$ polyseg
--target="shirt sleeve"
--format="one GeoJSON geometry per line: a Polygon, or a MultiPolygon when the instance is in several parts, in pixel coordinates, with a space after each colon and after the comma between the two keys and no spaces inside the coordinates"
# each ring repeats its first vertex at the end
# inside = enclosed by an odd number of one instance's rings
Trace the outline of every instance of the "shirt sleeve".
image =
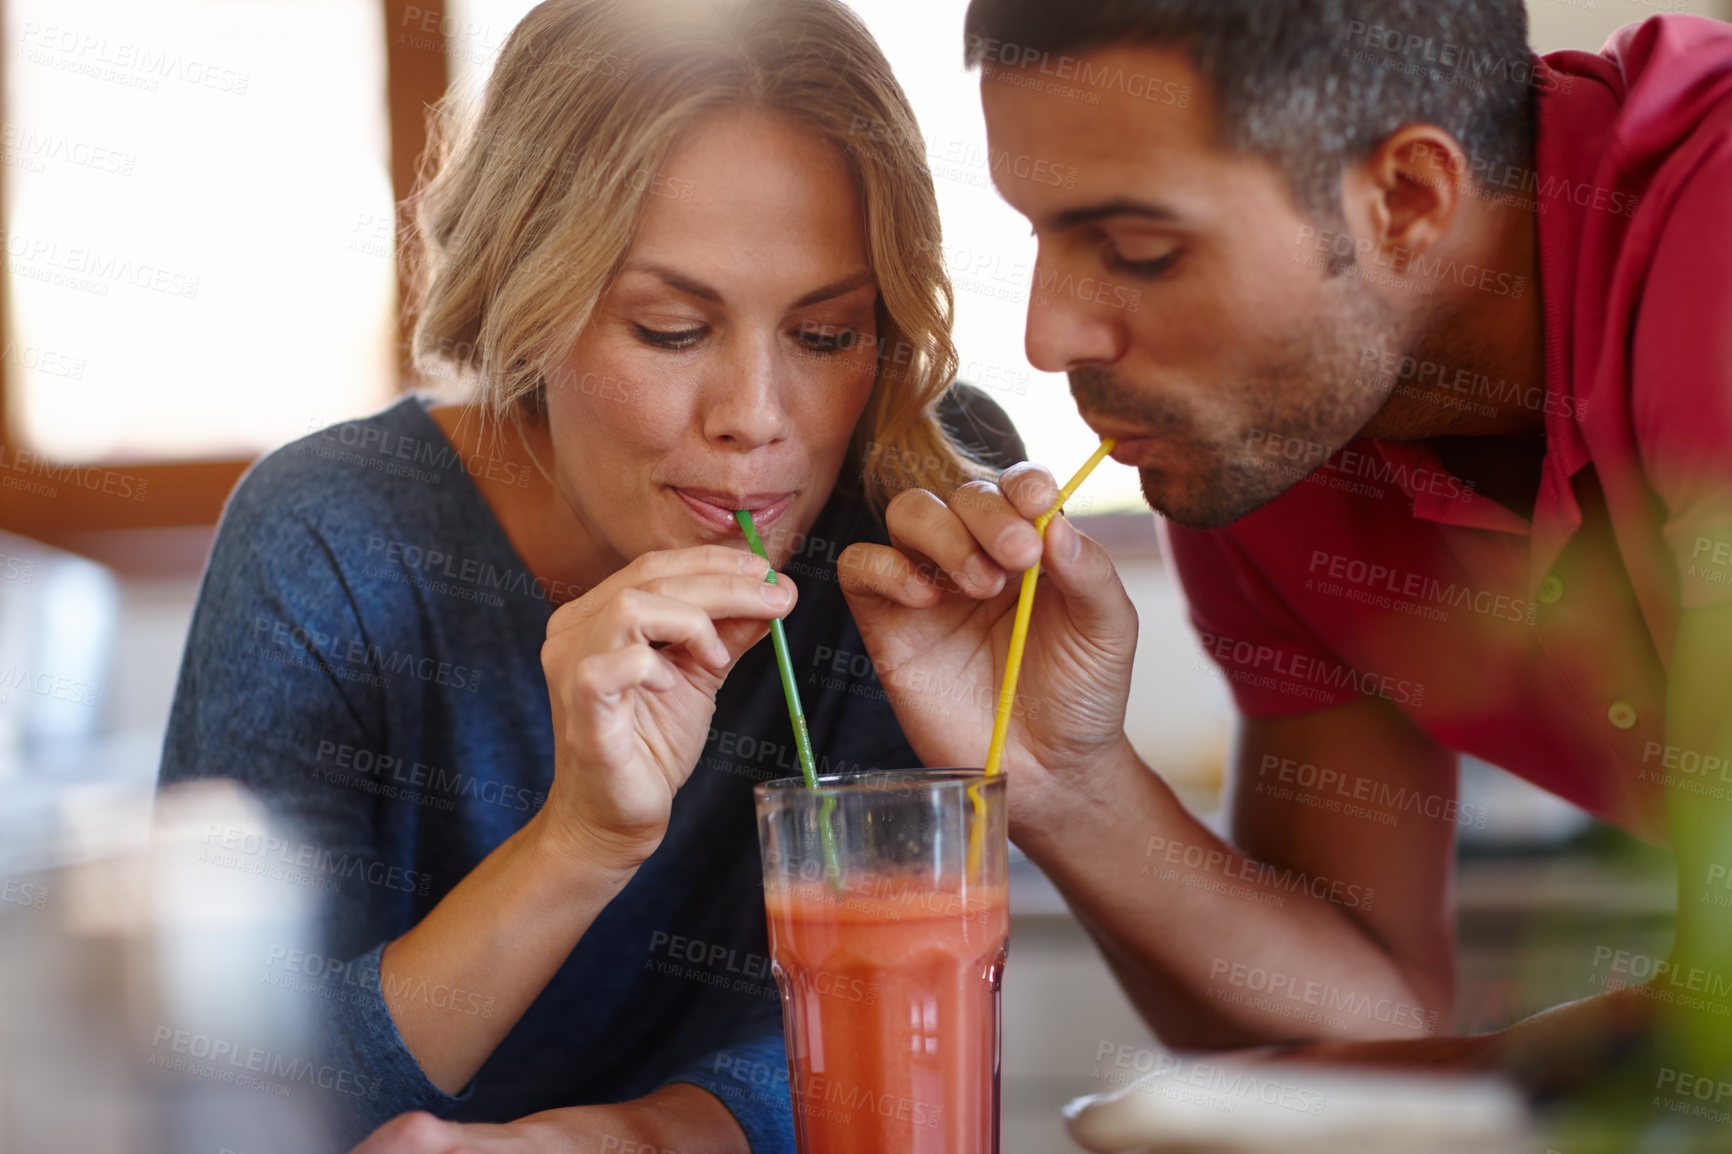
{"type": "Polygon", "coordinates": [[[329,1093],[327,1109],[347,1147],[393,1115],[419,1109],[445,1115],[460,1099],[443,1093],[428,1080],[398,1034],[379,987],[379,954],[416,891],[425,894],[429,878],[383,865],[372,798],[324,779],[331,760],[320,751],[341,747],[384,749],[384,690],[365,662],[352,660],[346,646],[370,635],[314,509],[298,506],[280,482],[294,471],[268,459],[238,489],[223,517],[195,610],[172,704],[159,776],[160,787],[202,779],[226,778],[245,784],[283,826],[282,845],[263,852],[270,859],[248,864],[320,898],[316,937],[325,958],[341,960],[318,982],[301,983],[301,975],[262,975],[292,978],[305,998],[321,1060],[361,1093],[329,1093]]]}
{"type": "MultiPolygon", "coordinates": [[[[1190,530],[1158,517],[1157,524],[1170,573],[1182,590],[1202,648],[1228,685],[1239,711],[1248,717],[1276,717],[1324,708],[1359,698],[1363,694],[1338,679],[1313,676],[1320,669],[1338,669],[1346,664],[1292,611],[1230,529],[1190,530]]],[[[1282,516],[1280,499],[1237,524],[1255,523],[1265,515],[1282,516]]]]}
{"type": "Polygon", "coordinates": [[[1722,140],[1687,177],[1668,214],[1643,285],[1640,310],[1631,346],[1632,418],[1644,471],[1663,507],[1663,531],[1679,572],[1681,603],[1687,609],[1732,603],[1732,276],[1732,229],[1727,226],[1728,203],[1732,200],[1732,134],[1722,133],[1722,140]]]}
{"type": "Polygon", "coordinates": [[[696,1061],[667,1081],[693,1084],[713,1094],[729,1108],[745,1133],[753,1154],[796,1154],[788,1064],[780,1016],[753,1019],[753,1029],[739,1043],[696,1061]]]}

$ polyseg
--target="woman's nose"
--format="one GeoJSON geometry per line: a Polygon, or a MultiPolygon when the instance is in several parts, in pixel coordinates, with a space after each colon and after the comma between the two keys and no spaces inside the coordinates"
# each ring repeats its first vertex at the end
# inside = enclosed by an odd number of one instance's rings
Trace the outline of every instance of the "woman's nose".
{"type": "Polygon", "coordinates": [[[703,423],[705,435],[710,440],[752,450],[778,441],[788,436],[790,423],[783,396],[784,371],[778,360],[773,337],[762,340],[742,341],[732,350],[720,375],[706,396],[703,423]]]}

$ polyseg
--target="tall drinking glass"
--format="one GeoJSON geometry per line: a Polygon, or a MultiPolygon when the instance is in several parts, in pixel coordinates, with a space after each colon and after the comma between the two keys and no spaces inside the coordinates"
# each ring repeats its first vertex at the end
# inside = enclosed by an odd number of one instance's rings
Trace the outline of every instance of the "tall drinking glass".
{"type": "Polygon", "coordinates": [[[995,1154],[998,1149],[1001,978],[1008,939],[1005,780],[976,770],[945,769],[828,775],[813,789],[794,777],[755,787],[772,968],[781,992],[798,1149],[804,1154],[995,1154]]]}

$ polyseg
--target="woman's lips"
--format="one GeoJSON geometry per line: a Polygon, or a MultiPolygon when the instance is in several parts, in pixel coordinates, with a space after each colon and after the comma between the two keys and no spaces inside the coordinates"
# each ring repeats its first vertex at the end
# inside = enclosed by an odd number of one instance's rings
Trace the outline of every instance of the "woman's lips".
{"type": "Polygon", "coordinates": [[[795,494],[791,492],[748,494],[731,494],[715,491],[677,487],[673,487],[673,491],[699,519],[714,529],[739,534],[740,530],[734,515],[736,510],[745,509],[751,512],[754,524],[760,529],[780,518],[792,505],[795,494]]]}

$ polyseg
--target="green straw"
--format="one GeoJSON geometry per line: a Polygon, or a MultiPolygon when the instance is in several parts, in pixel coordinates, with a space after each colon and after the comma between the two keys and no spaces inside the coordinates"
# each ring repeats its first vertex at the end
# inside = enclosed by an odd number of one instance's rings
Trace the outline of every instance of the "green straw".
{"type": "MultiPolygon", "coordinates": [[[[816,789],[818,783],[808,726],[804,714],[782,620],[778,618],[771,621],[771,637],[790,720],[794,732],[801,771],[807,787],[816,789]]],[[[825,797],[820,816],[821,832],[828,871],[836,887],[841,886],[841,869],[831,819],[835,804],[834,797],[825,797]]],[[[737,510],[735,516],[748,544],[754,553],[769,562],[770,558],[759,536],[749,510],[737,510]]],[[[772,563],[765,579],[767,583],[777,584],[777,576],[772,563]]]]}
{"type": "MultiPolygon", "coordinates": [[[[801,771],[808,787],[816,788],[818,784],[808,728],[799,694],[782,620],[771,619],[771,636],[790,719],[794,730],[801,771]]],[[[769,558],[748,510],[741,510],[734,513],[752,551],[768,562],[769,558]]],[[[770,584],[777,584],[777,575],[772,565],[765,579],[770,584]]]]}

